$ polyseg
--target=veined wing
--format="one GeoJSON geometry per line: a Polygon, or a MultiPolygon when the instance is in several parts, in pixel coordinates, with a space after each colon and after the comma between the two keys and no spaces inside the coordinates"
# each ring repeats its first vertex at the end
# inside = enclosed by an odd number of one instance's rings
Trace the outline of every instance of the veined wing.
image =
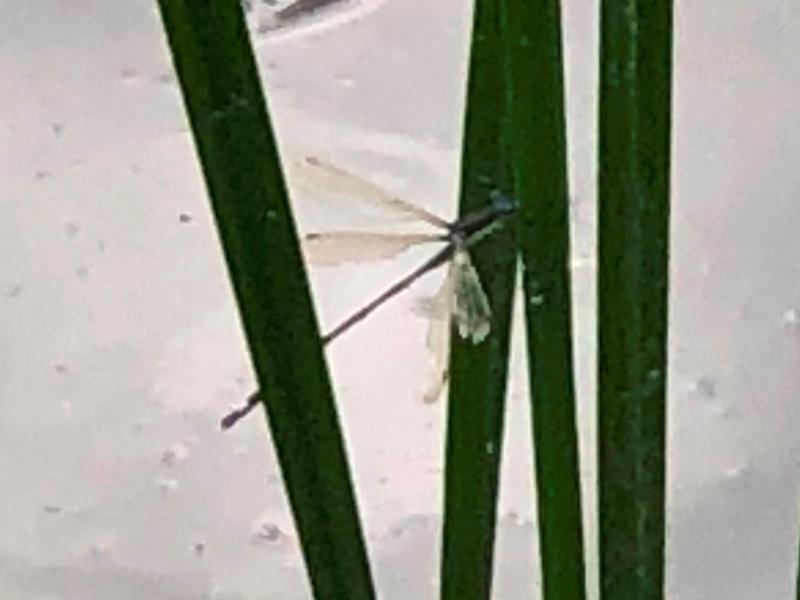
{"type": "Polygon", "coordinates": [[[449,230],[450,224],[436,215],[397,196],[371,182],[317,157],[308,156],[303,159],[292,163],[291,167],[296,176],[291,179],[291,183],[312,193],[324,193],[348,196],[355,202],[365,202],[382,209],[388,210],[406,219],[422,221],[444,230],[449,230]]]}
{"type": "Polygon", "coordinates": [[[491,325],[491,309],[477,272],[471,262],[468,252],[463,248],[459,248],[455,253],[442,286],[433,298],[428,301],[424,307],[424,311],[430,320],[426,341],[434,364],[434,370],[428,383],[423,398],[426,403],[436,402],[449,378],[448,362],[449,356],[451,323],[455,323],[460,336],[476,344],[481,342],[488,335],[491,325]]]}
{"type": "Polygon", "coordinates": [[[343,232],[313,233],[305,236],[303,246],[306,258],[312,264],[323,266],[329,266],[349,262],[361,262],[393,258],[404,251],[417,244],[443,241],[441,234],[390,234],[350,231],[343,232]]]}
{"type": "Polygon", "coordinates": [[[421,309],[429,321],[426,343],[433,363],[433,370],[429,378],[423,397],[424,402],[430,404],[435,403],[441,395],[448,378],[448,365],[450,342],[450,329],[451,325],[454,272],[452,263],[451,263],[441,287],[433,297],[429,299],[421,309]]]}
{"type": "Polygon", "coordinates": [[[459,248],[454,255],[451,267],[453,271],[452,308],[453,317],[460,336],[465,339],[471,339],[472,343],[479,344],[488,335],[491,325],[491,309],[477,272],[471,262],[468,252],[463,248],[459,248]]]}

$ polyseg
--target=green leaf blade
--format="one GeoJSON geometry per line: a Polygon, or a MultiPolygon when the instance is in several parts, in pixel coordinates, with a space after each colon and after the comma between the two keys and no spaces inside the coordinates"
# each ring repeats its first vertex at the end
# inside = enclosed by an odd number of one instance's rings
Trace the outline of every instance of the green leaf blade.
{"type": "Polygon", "coordinates": [[[605,600],[654,600],[663,598],[664,589],[667,320],[672,36],[672,4],[671,0],[637,1],[605,0],[601,9],[601,33],[599,139],[598,392],[598,452],[601,597],[605,600]]]}
{"type": "Polygon", "coordinates": [[[586,593],[579,458],[575,407],[570,270],[569,198],[560,8],[558,0],[524,3],[508,0],[504,3],[503,22],[508,58],[512,158],[516,195],[521,207],[517,218],[519,245],[522,259],[528,357],[535,456],[541,563],[544,599],[583,600],[586,593]]]}
{"type": "MultiPolygon", "coordinates": [[[[476,345],[452,335],[445,468],[445,501],[441,569],[441,598],[449,600],[489,599],[491,592],[497,499],[508,364],[511,313],[516,266],[516,248],[511,227],[505,227],[471,249],[472,260],[483,282],[493,313],[491,332],[486,340],[476,345]]],[[[505,81],[502,66],[502,49],[499,27],[498,3],[494,0],[480,0],[475,7],[461,172],[461,214],[484,207],[493,189],[510,190],[506,151],[505,81]]]]}
{"type": "Polygon", "coordinates": [[[191,2],[184,0],[159,0],[161,14],[178,74],[212,206],[255,367],[315,598],[329,600],[371,600],[375,595],[340,428],[277,150],[240,7],[237,2],[191,2]]]}

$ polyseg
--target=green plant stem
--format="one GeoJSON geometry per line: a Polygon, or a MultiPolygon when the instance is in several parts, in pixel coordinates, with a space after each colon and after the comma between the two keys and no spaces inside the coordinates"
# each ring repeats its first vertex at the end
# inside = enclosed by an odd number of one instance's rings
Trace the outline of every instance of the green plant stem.
{"type": "Polygon", "coordinates": [[[519,245],[522,258],[533,432],[535,455],[543,599],[582,600],[585,596],[585,580],[580,481],[574,386],[570,281],[569,204],[560,21],[559,0],[528,2],[505,0],[503,4],[503,26],[508,56],[509,104],[513,124],[511,142],[516,195],[521,207],[517,221],[519,245]]]}
{"type": "Polygon", "coordinates": [[[603,0],[601,10],[601,36],[599,134],[598,401],[600,568],[600,587],[602,600],[654,600],[663,598],[665,521],[665,477],[668,257],[671,100],[672,9],[671,0],[603,0]]]}
{"type": "Polygon", "coordinates": [[[159,0],[159,4],[236,297],[255,366],[271,430],[315,597],[320,600],[368,600],[375,598],[346,457],[298,243],[270,123],[239,3],[231,0],[159,0]]]}
{"type": "MultiPolygon", "coordinates": [[[[510,321],[515,275],[516,250],[511,227],[506,227],[472,249],[473,261],[483,281],[493,312],[492,333],[482,344],[473,345],[452,334],[445,474],[445,498],[441,574],[441,598],[449,600],[490,599],[498,485],[508,362],[510,321]]],[[[461,177],[461,215],[486,204],[492,188],[509,191],[510,185],[505,144],[506,139],[505,86],[498,22],[498,4],[496,0],[478,0],[475,5],[467,96],[467,103],[461,177]]]]}

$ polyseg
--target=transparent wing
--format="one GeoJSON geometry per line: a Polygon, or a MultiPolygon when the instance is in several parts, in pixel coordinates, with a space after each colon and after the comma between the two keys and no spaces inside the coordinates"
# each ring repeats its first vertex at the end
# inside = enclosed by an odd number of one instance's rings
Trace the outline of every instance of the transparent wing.
{"type": "Polygon", "coordinates": [[[434,367],[423,397],[426,403],[435,403],[441,395],[449,379],[448,365],[450,345],[450,331],[451,323],[455,323],[460,336],[477,344],[484,340],[490,331],[491,323],[491,309],[477,273],[465,249],[458,249],[454,256],[443,284],[435,296],[419,308],[430,320],[427,336],[427,346],[431,354],[434,367]]]}
{"type": "Polygon", "coordinates": [[[423,308],[425,315],[430,319],[429,324],[426,343],[431,355],[433,368],[423,396],[424,402],[430,404],[435,403],[441,395],[448,379],[448,366],[450,339],[451,311],[453,294],[454,274],[453,264],[451,263],[441,287],[435,296],[429,299],[423,308]]]}
{"type": "Polygon", "coordinates": [[[305,236],[303,246],[306,258],[312,264],[323,266],[329,266],[349,262],[360,262],[389,259],[394,257],[411,247],[418,244],[442,241],[441,235],[435,234],[387,234],[351,231],[345,232],[312,233],[305,236]]]}
{"type": "Polygon", "coordinates": [[[463,249],[458,249],[455,254],[452,261],[453,276],[452,307],[453,317],[459,333],[462,338],[469,339],[476,344],[481,342],[488,335],[491,325],[491,309],[477,272],[472,264],[468,253],[463,249]]]}
{"type": "Polygon", "coordinates": [[[423,396],[423,401],[427,404],[433,404],[437,402],[441,396],[449,379],[449,372],[446,361],[448,353],[444,353],[445,361],[443,364],[436,364],[434,369],[431,374],[423,396]]]}
{"type": "Polygon", "coordinates": [[[449,230],[449,223],[430,212],[402,199],[371,182],[317,157],[309,156],[290,164],[291,182],[300,189],[312,194],[320,194],[344,196],[353,201],[371,204],[378,209],[392,212],[399,217],[426,222],[441,229],[449,230]]]}

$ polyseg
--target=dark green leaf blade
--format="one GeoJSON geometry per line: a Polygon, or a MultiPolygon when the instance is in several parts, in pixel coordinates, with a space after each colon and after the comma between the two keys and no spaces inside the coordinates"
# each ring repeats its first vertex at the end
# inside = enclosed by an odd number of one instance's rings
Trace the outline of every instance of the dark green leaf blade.
{"type": "Polygon", "coordinates": [[[795,567],[796,571],[795,589],[795,593],[797,600],[800,600],[800,540],[798,543],[798,547],[797,562],[795,567]]]}
{"type": "Polygon", "coordinates": [[[604,0],[601,10],[601,41],[599,129],[598,402],[598,452],[601,597],[606,600],[654,600],[664,598],[665,481],[668,255],[671,100],[672,0],[604,0]]]}
{"type": "Polygon", "coordinates": [[[574,385],[570,275],[569,204],[560,11],[559,0],[524,2],[505,0],[503,4],[503,32],[508,54],[509,101],[511,121],[511,150],[516,196],[521,208],[517,220],[518,240],[522,257],[528,355],[535,454],[541,562],[544,599],[581,600],[585,597],[585,579],[580,480],[574,385]]]}
{"type": "MultiPolygon", "coordinates": [[[[509,350],[509,336],[516,261],[516,250],[511,227],[505,227],[472,249],[473,262],[483,281],[493,312],[492,334],[477,346],[452,335],[445,474],[445,498],[441,574],[441,598],[449,600],[489,599],[491,587],[497,499],[509,350]]],[[[505,150],[505,88],[497,0],[478,0],[475,7],[468,89],[461,182],[461,214],[486,205],[492,188],[508,191],[510,187],[505,150]]]]}
{"type": "Polygon", "coordinates": [[[305,274],[275,144],[239,2],[160,0],[161,12],[186,105],[229,270],[253,358],[315,597],[319,599],[355,600],[375,597],[346,457],[305,274]]]}

